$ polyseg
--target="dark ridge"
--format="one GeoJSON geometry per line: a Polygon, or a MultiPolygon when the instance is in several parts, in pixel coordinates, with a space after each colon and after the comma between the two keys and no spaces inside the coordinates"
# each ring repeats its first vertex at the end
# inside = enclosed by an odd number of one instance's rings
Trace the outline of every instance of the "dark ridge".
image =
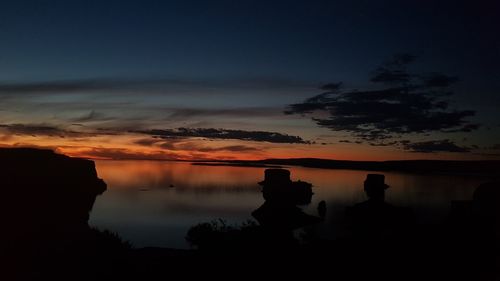
{"type": "Polygon", "coordinates": [[[241,167],[246,167],[265,168],[281,168],[281,166],[264,164],[254,163],[227,163],[201,162],[194,162],[190,165],[201,166],[222,166],[241,167]]]}
{"type": "Polygon", "coordinates": [[[223,161],[227,163],[250,164],[258,164],[288,166],[286,165],[315,168],[330,169],[347,169],[356,170],[379,171],[393,171],[417,173],[438,173],[461,174],[467,174],[494,175],[500,173],[500,161],[495,160],[485,161],[462,161],[440,160],[409,160],[387,161],[359,161],[337,160],[310,158],[290,158],[288,159],[270,159],[250,161],[243,160],[235,161],[223,161]]]}

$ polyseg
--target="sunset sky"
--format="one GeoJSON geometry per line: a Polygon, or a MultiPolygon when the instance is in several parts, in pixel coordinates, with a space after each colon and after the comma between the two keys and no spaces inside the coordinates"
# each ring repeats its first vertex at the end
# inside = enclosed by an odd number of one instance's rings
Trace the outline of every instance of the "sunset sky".
{"type": "Polygon", "coordinates": [[[361,160],[422,159],[500,159],[500,26],[498,1],[143,1],[21,1],[0,2],[0,146],[48,147],[68,155],[102,159],[250,159],[306,157],[361,160]]]}

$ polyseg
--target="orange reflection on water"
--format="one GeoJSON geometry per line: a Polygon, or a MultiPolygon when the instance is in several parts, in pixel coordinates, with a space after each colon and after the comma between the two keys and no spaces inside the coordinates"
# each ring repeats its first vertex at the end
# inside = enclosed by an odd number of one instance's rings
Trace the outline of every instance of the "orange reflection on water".
{"type": "Polygon", "coordinates": [[[261,180],[262,175],[262,169],[242,167],[218,166],[218,167],[198,165],[193,165],[189,162],[169,161],[130,161],[102,160],[96,162],[96,166],[99,176],[103,178],[112,186],[122,188],[141,186],[145,188],[150,187],[170,187],[171,184],[177,187],[197,187],[206,186],[235,187],[243,185],[248,186],[257,186],[257,182],[261,180]]]}
{"type": "MultiPolygon", "coordinates": [[[[96,166],[99,175],[108,185],[108,190],[96,200],[91,216],[91,224],[118,232],[125,238],[143,246],[188,247],[184,238],[188,229],[195,224],[221,218],[234,223],[240,223],[252,218],[251,213],[264,203],[258,182],[263,180],[265,168],[220,166],[203,166],[193,165],[189,162],[167,161],[132,161],[98,160],[96,166]]],[[[387,183],[391,186],[387,193],[387,200],[394,205],[412,207],[419,219],[426,222],[434,222],[442,220],[448,214],[451,200],[461,200],[470,199],[474,188],[485,179],[462,176],[425,175],[384,172],[387,183]]],[[[302,180],[312,183],[314,193],[311,204],[302,207],[304,211],[310,214],[317,214],[317,206],[320,201],[327,201],[327,224],[318,226],[321,233],[329,237],[342,234],[345,207],[367,200],[363,191],[363,182],[368,171],[318,169],[298,167],[287,167],[291,172],[292,180],[302,180]]]]}
{"type": "MultiPolygon", "coordinates": [[[[265,168],[256,167],[194,165],[190,162],[168,161],[132,161],[100,160],[95,162],[98,173],[112,188],[133,189],[168,188],[172,187],[184,189],[220,189],[235,190],[244,188],[248,189],[259,190],[258,182],[263,180],[265,168]]],[[[440,195],[440,198],[457,199],[453,194],[459,194],[458,197],[468,197],[471,193],[470,187],[477,183],[477,179],[473,178],[450,176],[408,174],[404,173],[333,169],[321,169],[290,166],[285,168],[291,170],[291,179],[307,181],[313,184],[315,192],[340,201],[364,200],[363,182],[368,173],[383,173],[386,177],[386,181],[391,187],[388,191],[388,198],[397,201],[409,203],[413,200],[421,200],[417,197],[431,193],[440,195]],[[433,190],[429,190],[428,186],[433,186],[433,190]]],[[[321,199],[320,195],[313,199],[321,199]]],[[[431,196],[429,201],[433,200],[431,196]]]]}

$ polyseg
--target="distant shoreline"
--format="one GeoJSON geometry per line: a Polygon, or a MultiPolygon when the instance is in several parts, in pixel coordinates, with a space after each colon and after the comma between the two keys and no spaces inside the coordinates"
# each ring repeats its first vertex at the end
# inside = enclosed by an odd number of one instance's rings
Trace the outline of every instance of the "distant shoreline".
{"type": "Polygon", "coordinates": [[[297,166],[310,168],[331,169],[365,170],[368,171],[387,171],[414,173],[437,174],[447,174],[500,176],[500,161],[495,160],[461,161],[437,160],[410,160],[388,161],[359,161],[337,160],[310,158],[293,158],[291,159],[271,159],[252,161],[227,161],[227,162],[240,164],[244,163],[274,165],[297,166]]]}
{"type": "Polygon", "coordinates": [[[196,166],[220,166],[262,168],[281,168],[285,166],[292,166],[323,169],[336,169],[357,170],[389,172],[389,171],[413,173],[418,174],[432,174],[463,175],[496,176],[500,177],[500,160],[466,160],[462,161],[448,160],[401,160],[379,161],[363,161],[337,160],[314,158],[286,158],[282,159],[244,160],[177,160],[155,159],[104,159],[96,161],[131,161],[148,161],[179,162],[190,163],[196,166]]]}
{"type": "Polygon", "coordinates": [[[273,165],[254,163],[233,163],[229,162],[221,163],[215,163],[210,161],[208,162],[192,162],[191,165],[198,166],[221,166],[240,167],[244,167],[263,168],[284,168],[281,166],[277,165],[273,165]]]}

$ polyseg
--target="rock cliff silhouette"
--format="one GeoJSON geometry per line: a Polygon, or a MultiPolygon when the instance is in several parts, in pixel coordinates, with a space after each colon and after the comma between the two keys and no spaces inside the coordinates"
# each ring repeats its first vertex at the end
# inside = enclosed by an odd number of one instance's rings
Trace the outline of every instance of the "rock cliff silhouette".
{"type": "Polygon", "coordinates": [[[109,232],[96,230],[88,226],[89,215],[97,196],[106,191],[106,183],[98,177],[93,161],[60,155],[48,150],[25,148],[0,148],[0,182],[2,197],[0,205],[0,219],[2,223],[2,230],[0,234],[0,261],[7,270],[2,271],[3,275],[9,276],[9,280],[20,279],[31,279],[48,275],[81,272],[77,276],[83,277],[87,273],[100,271],[95,267],[99,262],[99,256],[105,257],[111,248],[121,248],[120,239],[109,232]]]}
{"type": "Polygon", "coordinates": [[[55,153],[49,150],[43,150],[23,148],[17,149],[9,149],[1,148],[0,153],[0,175],[3,195],[5,199],[0,206],[3,219],[11,228],[9,232],[23,232],[29,234],[35,232],[60,230],[83,227],[87,226],[89,215],[97,195],[102,194],[106,189],[106,185],[102,179],[98,178],[93,161],[73,158],[55,153]]]}

